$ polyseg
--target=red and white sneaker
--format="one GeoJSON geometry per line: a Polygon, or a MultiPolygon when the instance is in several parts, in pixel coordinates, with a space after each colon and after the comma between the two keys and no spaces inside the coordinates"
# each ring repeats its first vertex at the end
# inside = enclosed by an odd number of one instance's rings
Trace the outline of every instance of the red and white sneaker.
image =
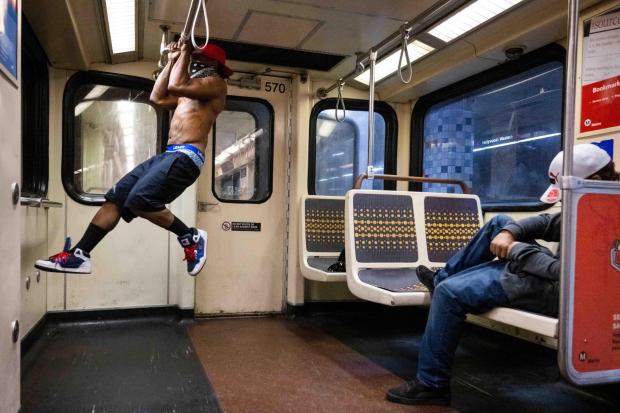
{"type": "Polygon", "coordinates": [[[178,238],[179,242],[183,246],[185,255],[184,261],[187,261],[187,271],[189,275],[194,276],[198,274],[204,266],[206,262],[207,254],[206,255],[207,241],[208,237],[206,231],[194,228],[191,228],[191,232],[178,238]]]}
{"type": "Polygon", "coordinates": [[[37,260],[34,266],[38,269],[49,272],[83,274],[91,274],[91,263],[89,254],[77,248],[71,252],[71,239],[67,237],[63,251],[50,257],[46,260],[37,260]]]}

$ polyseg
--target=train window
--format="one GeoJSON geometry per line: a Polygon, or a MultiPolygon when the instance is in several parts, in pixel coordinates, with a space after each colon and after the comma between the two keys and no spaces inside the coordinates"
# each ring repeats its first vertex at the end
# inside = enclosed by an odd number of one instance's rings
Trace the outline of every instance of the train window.
{"type": "MultiPolygon", "coordinates": [[[[340,123],[335,116],[336,99],[325,99],[316,104],[312,111],[310,125],[309,164],[308,190],[310,194],[341,196],[352,188],[355,177],[366,172],[368,161],[368,101],[345,99],[346,115],[340,123]]],[[[396,170],[396,153],[397,123],[396,114],[390,106],[383,102],[375,102],[375,116],[374,169],[377,174],[393,174],[396,170]]],[[[366,180],[362,186],[367,189],[391,189],[395,187],[393,182],[384,182],[380,180],[366,180]]]]}
{"type": "MultiPolygon", "coordinates": [[[[551,46],[525,57],[521,61],[509,63],[420,99],[414,108],[413,131],[421,137],[412,153],[412,174],[434,177],[465,180],[480,198],[485,210],[518,208],[523,209],[537,209],[543,207],[538,199],[548,185],[546,170],[551,160],[561,148],[563,85],[563,51],[551,46]]],[[[423,191],[454,192],[454,187],[438,184],[423,184],[423,191]]]]}
{"type": "Polygon", "coordinates": [[[21,84],[22,94],[22,192],[25,196],[38,197],[46,197],[48,185],[49,165],[49,146],[48,142],[49,122],[49,87],[48,64],[46,55],[26,20],[24,18],[23,33],[22,62],[21,66],[22,80],[21,84]]]}
{"type": "Polygon", "coordinates": [[[265,100],[252,98],[230,96],[227,98],[226,109],[218,116],[214,129],[212,190],[216,198],[222,202],[241,203],[263,203],[270,197],[272,192],[273,146],[273,129],[274,115],[272,106],[265,100]]]}
{"type": "Polygon", "coordinates": [[[103,195],[116,181],[143,161],[151,157],[161,150],[163,137],[167,134],[169,113],[150,104],[149,97],[154,82],[141,78],[97,72],[79,72],[70,79],[66,87],[64,99],[63,128],[63,183],[68,194],[78,202],[95,205],[103,203],[103,195]]]}

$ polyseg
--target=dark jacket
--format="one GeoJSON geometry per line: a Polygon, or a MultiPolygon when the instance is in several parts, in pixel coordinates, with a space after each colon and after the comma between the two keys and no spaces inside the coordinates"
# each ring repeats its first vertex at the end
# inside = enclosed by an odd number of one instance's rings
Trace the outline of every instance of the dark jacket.
{"type": "Polygon", "coordinates": [[[552,215],[546,214],[528,218],[506,225],[504,229],[511,233],[519,244],[514,245],[509,254],[507,264],[501,278],[502,286],[510,301],[510,306],[516,308],[557,317],[559,304],[559,288],[560,270],[559,247],[558,253],[554,255],[550,250],[536,243],[536,239],[554,242],[560,242],[561,214],[552,215]]]}

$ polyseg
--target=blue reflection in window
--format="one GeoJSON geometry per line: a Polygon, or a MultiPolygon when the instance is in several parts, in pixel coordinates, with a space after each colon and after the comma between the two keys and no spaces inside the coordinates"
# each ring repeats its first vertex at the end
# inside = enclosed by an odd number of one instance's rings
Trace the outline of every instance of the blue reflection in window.
{"type": "MultiPolygon", "coordinates": [[[[540,196],[548,186],[547,169],[550,162],[561,148],[563,71],[563,64],[553,61],[453,99],[434,105],[427,111],[424,121],[424,141],[423,174],[430,177],[461,179],[469,184],[485,206],[505,204],[538,204],[540,196]]],[[[424,184],[422,190],[436,192],[454,192],[459,190],[452,186],[437,184],[424,184]]]]}
{"type": "MultiPolygon", "coordinates": [[[[335,117],[335,109],[321,111],[317,118],[315,142],[316,142],[316,153],[315,194],[320,195],[326,195],[341,196],[351,189],[357,176],[366,172],[368,161],[368,111],[361,111],[347,110],[344,122],[338,122],[335,117]]],[[[386,124],[382,115],[375,112],[374,169],[377,174],[384,174],[386,124]]],[[[366,180],[363,185],[363,189],[384,189],[383,181],[377,180],[366,180]]]]}

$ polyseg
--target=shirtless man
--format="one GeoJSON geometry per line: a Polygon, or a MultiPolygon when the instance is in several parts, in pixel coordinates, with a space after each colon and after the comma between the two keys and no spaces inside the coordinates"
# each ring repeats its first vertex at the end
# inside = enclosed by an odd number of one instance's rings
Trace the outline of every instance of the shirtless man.
{"type": "Polygon", "coordinates": [[[209,44],[204,48],[193,51],[190,45],[184,44],[179,51],[177,44],[171,43],[169,47],[168,63],[158,77],[150,97],[154,104],[174,109],[166,151],[145,161],[118,181],[105,195],[105,202],[95,215],[80,241],[72,249],[68,237],[63,251],[44,260],[37,260],[35,267],[45,271],[87,274],[91,272],[90,252],[117,224],[122,217],[127,223],[137,216],[144,218],[159,226],[176,234],[181,245],[184,249],[188,273],[193,276],[198,275],[206,260],[207,233],[202,230],[188,227],[164,206],[177,197],[198,178],[203,164],[208,135],[216,118],[224,108],[227,92],[226,79],[233,73],[225,64],[225,52],[217,46],[209,44]]]}

